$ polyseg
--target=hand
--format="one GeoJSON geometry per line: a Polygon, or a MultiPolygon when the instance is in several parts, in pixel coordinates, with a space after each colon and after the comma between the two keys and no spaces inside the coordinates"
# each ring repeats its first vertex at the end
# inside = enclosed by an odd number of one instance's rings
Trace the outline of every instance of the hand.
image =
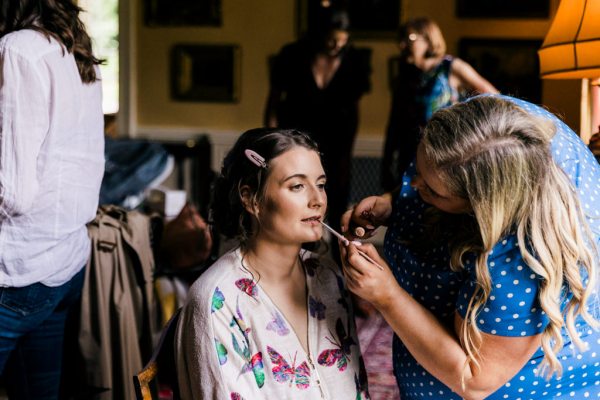
{"type": "Polygon", "coordinates": [[[373,304],[378,309],[387,304],[394,298],[393,294],[398,285],[388,265],[383,258],[381,258],[373,245],[368,243],[364,243],[358,247],[351,243],[347,246],[341,246],[340,250],[344,274],[346,278],[347,285],[350,291],[373,304]],[[367,255],[378,264],[383,267],[383,271],[359,253],[358,248],[367,255]]]}
{"type": "Polygon", "coordinates": [[[362,200],[355,206],[343,214],[341,221],[341,228],[342,232],[351,239],[360,238],[368,238],[374,235],[377,227],[386,223],[390,216],[392,211],[392,198],[391,194],[387,194],[380,196],[371,196],[362,200]],[[356,227],[362,227],[365,231],[363,235],[358,234],[361,232],[356,232],[356,227]]]}

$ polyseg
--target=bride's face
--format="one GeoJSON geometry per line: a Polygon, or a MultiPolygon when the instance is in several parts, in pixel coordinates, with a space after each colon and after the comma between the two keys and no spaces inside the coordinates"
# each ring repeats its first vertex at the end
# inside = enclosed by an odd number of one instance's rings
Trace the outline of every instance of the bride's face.
{"type": "Polygon", "coordinates": [[[327,206],[327,197],[325,191],[326,176],[318,153],[312,150],[297,146],[273,159],[269,163],[270,174],[267,179],[264,196],[258,208],[257,220],[260,222],[256,240],[264,239],[280,243],[293,244],[299,244],[320,240],[323,232],[319,221],[323,219],[327,206]]]}

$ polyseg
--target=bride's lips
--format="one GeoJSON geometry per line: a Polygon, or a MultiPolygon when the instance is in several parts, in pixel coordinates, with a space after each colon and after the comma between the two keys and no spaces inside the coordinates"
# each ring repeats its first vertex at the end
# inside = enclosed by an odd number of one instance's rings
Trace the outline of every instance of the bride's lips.
{"type": "Polygon", "coordinates": [[[321,216],[319,215],[315,216],[313,216],[308,218],[302,219],[302,222],[307,223],[314,226],[316,225],[320,225],[321,216]]]}

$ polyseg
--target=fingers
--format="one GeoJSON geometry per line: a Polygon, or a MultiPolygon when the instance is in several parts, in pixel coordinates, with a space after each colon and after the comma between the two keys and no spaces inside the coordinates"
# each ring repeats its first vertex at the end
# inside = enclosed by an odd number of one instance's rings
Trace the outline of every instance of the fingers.
{"type": "Polygon", "coordinates": [[[372,258],[376,261],[379,262],[379,261],[383,261],[374,245],[370,243],[363,243],[360,247],[360,251],[367,254],[368,256],[372,258]]]}
{"type": "Polygon", "coordinates": [[[351,209],[345,212],[341,219],[341,228],[342,232],[351,239],[356,238],[360,238],[364,239],[369,238],[374,235],[375,227],[372,222],[372,211],[373,207],[376,202],[376,196],[372,196],[364,199],[351,209]]]}
{"type": "Polygon", "coordinates": [[[355,293],[360,295],[359,291],[364,285],[364,276],[357,270],[349,264],[345,264],[343,269],[343,273],[345,277],[347,286],[351,290],[355,293]]]}
{"type": "Polygon", "coordinates": [[[354,292],[356,292],[361,287],[360,283],[345,269],[344,270],[344,275],[346,282],[347,288],[354,292]]]}
{"type": "Polygon", "coordinates": [[[352,209],[349,209],[342,215],[340,223],[341,228],[341,232],[344,234],[348,230],[348,226],[352,217],[353,212],[355,208],[350,208],[352,209]]]}
{"type": "MultiPolygon", "coordinates": [[[[357,248],[354,244],[350,244],[346,249],[346,255],[345,257],[347,270],[354,271],[361,275],[368,271],[372,267],[370,262],[364,257],[360,255],[360,253],[357,248]]],[[[373,246],[368,244],[362,244],[360,247],[361,249],[373,246]]]]}
{"type": "Polygon", "coordinates": [[[365,300],[370,301],[377,298],[377,293],[382,284],[388,279],[385,274],[390,270],[380,270],[377,265],[365,258],[366,253],[361,254],[363,247],[368,249],[369,254],[376,255],[376,250],[369,244],[363,244],[358,250],[355,245],[351,244],[342,250],[343,259],[343,271],[348,289],[365,300]]]}

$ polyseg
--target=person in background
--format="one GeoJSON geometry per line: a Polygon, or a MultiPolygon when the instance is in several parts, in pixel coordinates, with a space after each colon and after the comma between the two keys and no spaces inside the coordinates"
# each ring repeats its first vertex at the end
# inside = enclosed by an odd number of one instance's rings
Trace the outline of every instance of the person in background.
{"type": "Polygon", "coordinates": [[[302,244],[321,240],[323,230],[321,223],[327,209],[326,180],[317,145],[307,134],[294,130],[259,128],[244,132],[224,160],[222,170],[216,182],[211,210],[214,227],[226,237],[239,239],[239,246],[225,254],[203,273],[190,289],[178,323],[176,338],[177,371],[182,399],[368,399],[367,380],[362,359],[350,300],[339,267],[330,261],[302,248],[302,244]]]}
{"type": "Polygon", "coordinates": [[[398,76],[393,85],[392,101],[386,134],[382,163],[382,188],[390,192],[400,184],[402,175],[415,156],[421,130],[434,112],[438,109],[454,104],[464,97],[474,93],[497,93],[496,88],[479,74],[467,63],[446,53],[446,44],[439,26],[431,18],[422,17],[407,20],[399,30],[400,59],[398,76]]]}
{"type": "Polygon", "coordinates": [[[102,97],[98,64],[102,62],[93,55],[90,39],[79,17],[81,10],[72,0],[13,0],[1,2],[0,10],[0,249],[0,366],[10,399],[56,399],[59,389],[65,320],[70,307],[77,301],[83,284],[83,269],[90,254],[90,243],[85,225],[96,216],[100,184],[104,170],[102,97]]]}
{"type": "MultiPolygon", "coordinates": [[[[318,144],[323,156],[324,166],[328,176],[329,221],[334,227],[338,227],[341,216],[346,209],[349,196],[352,151],[358,127],[359,113],[359,100],[370,88],[370,67],[367,60],[349,42],[350,21],[347,12],[330,4],[328,7],[319,6],[315,15],[315,21],[303,38],[285,46],[275,58],[270,73],[270,88],[265,113],[265,127],[295,128],[308,132],[318,144]]],[[[337,242],[333,242],[332,247],[334,259],[338,258],[337,242]]]]}
{"type": "Polygon", "coordinates": [[[417,151],[416,164],[408,169],[397,194],[367,197],[343,217],[346,230],[351,222],[369,228],[384,223],[388,225],[384,246],[385,262],[371,245],[363,244],[360,249],[390,270],[373,269],[350,244],[344,268],[349,289],[374,304],[394,330],[394,368],[402,399],[572,399],[597,398],[600,393],[598,374],[600,347],[598,282],[600,233],[600,167],[587,147],[563,122],[539,106],[507,96],[482,95],[436,112],[426,126],[417,151]]]}

